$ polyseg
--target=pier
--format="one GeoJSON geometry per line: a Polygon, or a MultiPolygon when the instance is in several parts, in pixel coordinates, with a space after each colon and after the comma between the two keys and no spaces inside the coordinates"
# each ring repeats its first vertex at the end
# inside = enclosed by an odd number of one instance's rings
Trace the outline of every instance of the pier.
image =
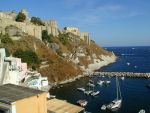
{"type": "Polygon", "coordinates": [[[142,78],[150,78],[150,73],[141,73],[127,72],[94,72],[93,75],[104,76],[112,77],[116,76],[121,77],[129,77],[142,78]]]}

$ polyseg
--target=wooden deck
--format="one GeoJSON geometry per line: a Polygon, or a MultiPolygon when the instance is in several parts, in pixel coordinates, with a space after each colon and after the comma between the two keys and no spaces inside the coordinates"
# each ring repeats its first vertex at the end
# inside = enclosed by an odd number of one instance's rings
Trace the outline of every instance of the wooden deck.
{"type": "Polygon", "coordinates": [[[55,99],[50,99],[52,100],[48,100],[47,103],[47,107],[49,112],[52,113],[78,113],[84,110],[85,109],[76,105],[71,104],[63,100],[55,99]]]}

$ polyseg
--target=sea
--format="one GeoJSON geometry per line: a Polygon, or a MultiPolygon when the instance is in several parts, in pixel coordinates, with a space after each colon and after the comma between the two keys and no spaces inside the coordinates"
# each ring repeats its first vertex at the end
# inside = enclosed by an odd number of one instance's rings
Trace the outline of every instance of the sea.
{"type": "MultiPolygon", "coordinates": [[[[81,99],[86,99],[88,102],[87,106],[85,107],[85,111],[87,111],[91,113],[112,113],[111,111],[107,110],[104,111],[100,109],[103,104],[107,104],[109,103],[116,98],[116,82],[114,77],[110,78],[111,77],[100,77],[96,76],[92,78],[86,77],[82,78],[74,82],[65,84],[64,85],[50,90],[50,94],[56,95],[57,98],[60,99],[66,100],[71,103],[76,104],[77,101],[81,99]],[[82,87],[88,89],[90,88],[86,86],[89,81],[89,79],[92,79],[96,85],[98,80],[109,80],[111,81],[110,85],[102,86],[97,85],[94,89],[100,91],[99,95],[95,97],[88,96],[83,93],[78,91],[77,88],[82,87]]],[[[148,47],[144,46],[146,47],[109,47],[105,48],[106,50],[114,52],[118,58],[117,62],[110,65],[102,68],[97,71],[112,72],[131,72],[146,73],[150,73],[150,46],[148,47]]],[[[146,86],[150,83],[150,79],[142,78],[126,78],[123,80],[119,78],[120,87],[121,91],[122,99],[122,103],[121,108],[114,112],[117,113],[138,113],[141,109],[145,109],[146,113],[150,113],[150,90],[146,86]]]]}

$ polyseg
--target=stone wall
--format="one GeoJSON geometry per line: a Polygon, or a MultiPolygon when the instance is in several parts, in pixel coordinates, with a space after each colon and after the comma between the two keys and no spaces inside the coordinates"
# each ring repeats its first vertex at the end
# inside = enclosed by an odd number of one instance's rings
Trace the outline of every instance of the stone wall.
{"type": "Polygon", "coordinates": [[[27,34],[35,37],[41,40],[41,34],[42,30],[41,26],[37,26],[30,23],[31,24],[22,22],[17,22],[7,18],[4,18],[0,17],[0,33],[5,33],[6,32],[5,28],[6,30],[6,27],[11,26],[15,26],[22,30],[23,33],[27,33],[27,34]]]}

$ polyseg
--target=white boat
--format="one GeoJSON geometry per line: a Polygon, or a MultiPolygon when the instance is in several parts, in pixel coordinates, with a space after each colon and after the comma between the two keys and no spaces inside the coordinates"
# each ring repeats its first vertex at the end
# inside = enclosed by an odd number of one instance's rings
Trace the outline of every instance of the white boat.
{"type": "Polygon", "coordinates": [[[107,80],[103,82],[106,84],[110,84],[112,82],[107,80]]]}
{"type": "Polygon", "coordinates": [[[92,93],[91,91],[91,96],[95,96],[99,94],[101,92],[99,91],[93,91],[92,93]]]}
{"type": "Polygon", "coordinates": [[[117,96],[116,99],[111,102],[107,105],[106,104],[106,108],[112,111],[116,111],[117,110],[121,107],[122,101],[121,92],[118,79],[116,76],[116,92],[117,96]]]}
{"type": "Polygon", "coordinates": [[[89,95],[93,92],[90,90],[88,91],[83,92],[88,95],[89,95]]]}
{"type": "Polygon", "coordinates": [[[86,90],[83,88],[77,88],[77,90],[84,92],[86,90]]]}
{"type": "Polygon", "coordinates": [[[103,85],[104,81],[101,80],[96,83],[99,85],[103,85]]]}
{"type": "Polygon", "coordinates": [[[130,64],[128,61],[127,63],[128,67],[130,64]]]}
{"type": "Polygon", "coordinates": [[[102,105],[101,110],[106,110],[106,105],[102,105]]]}
{"type": "Polygon", "coordinates": [[[126,77],[121,77],[121,80],[124,80],[125,78],[126,77]]]}
{"type": "Polygon", "coordinates": [[[88,101],[84,100],[78,100],[77,103],[78,104],[83,107],[85,107],[88,103],[88,101]]]}
{"type": "Polygon", "coordinates": [[[87,86],[91,87],[95,87],[95,85],[94,84],[89,82],[87,85],[87,86]]]}
{"type": "Polygon", "coordinates": [[[146,113],[144,109],[142,109],[137,113],[146,113]]]}

